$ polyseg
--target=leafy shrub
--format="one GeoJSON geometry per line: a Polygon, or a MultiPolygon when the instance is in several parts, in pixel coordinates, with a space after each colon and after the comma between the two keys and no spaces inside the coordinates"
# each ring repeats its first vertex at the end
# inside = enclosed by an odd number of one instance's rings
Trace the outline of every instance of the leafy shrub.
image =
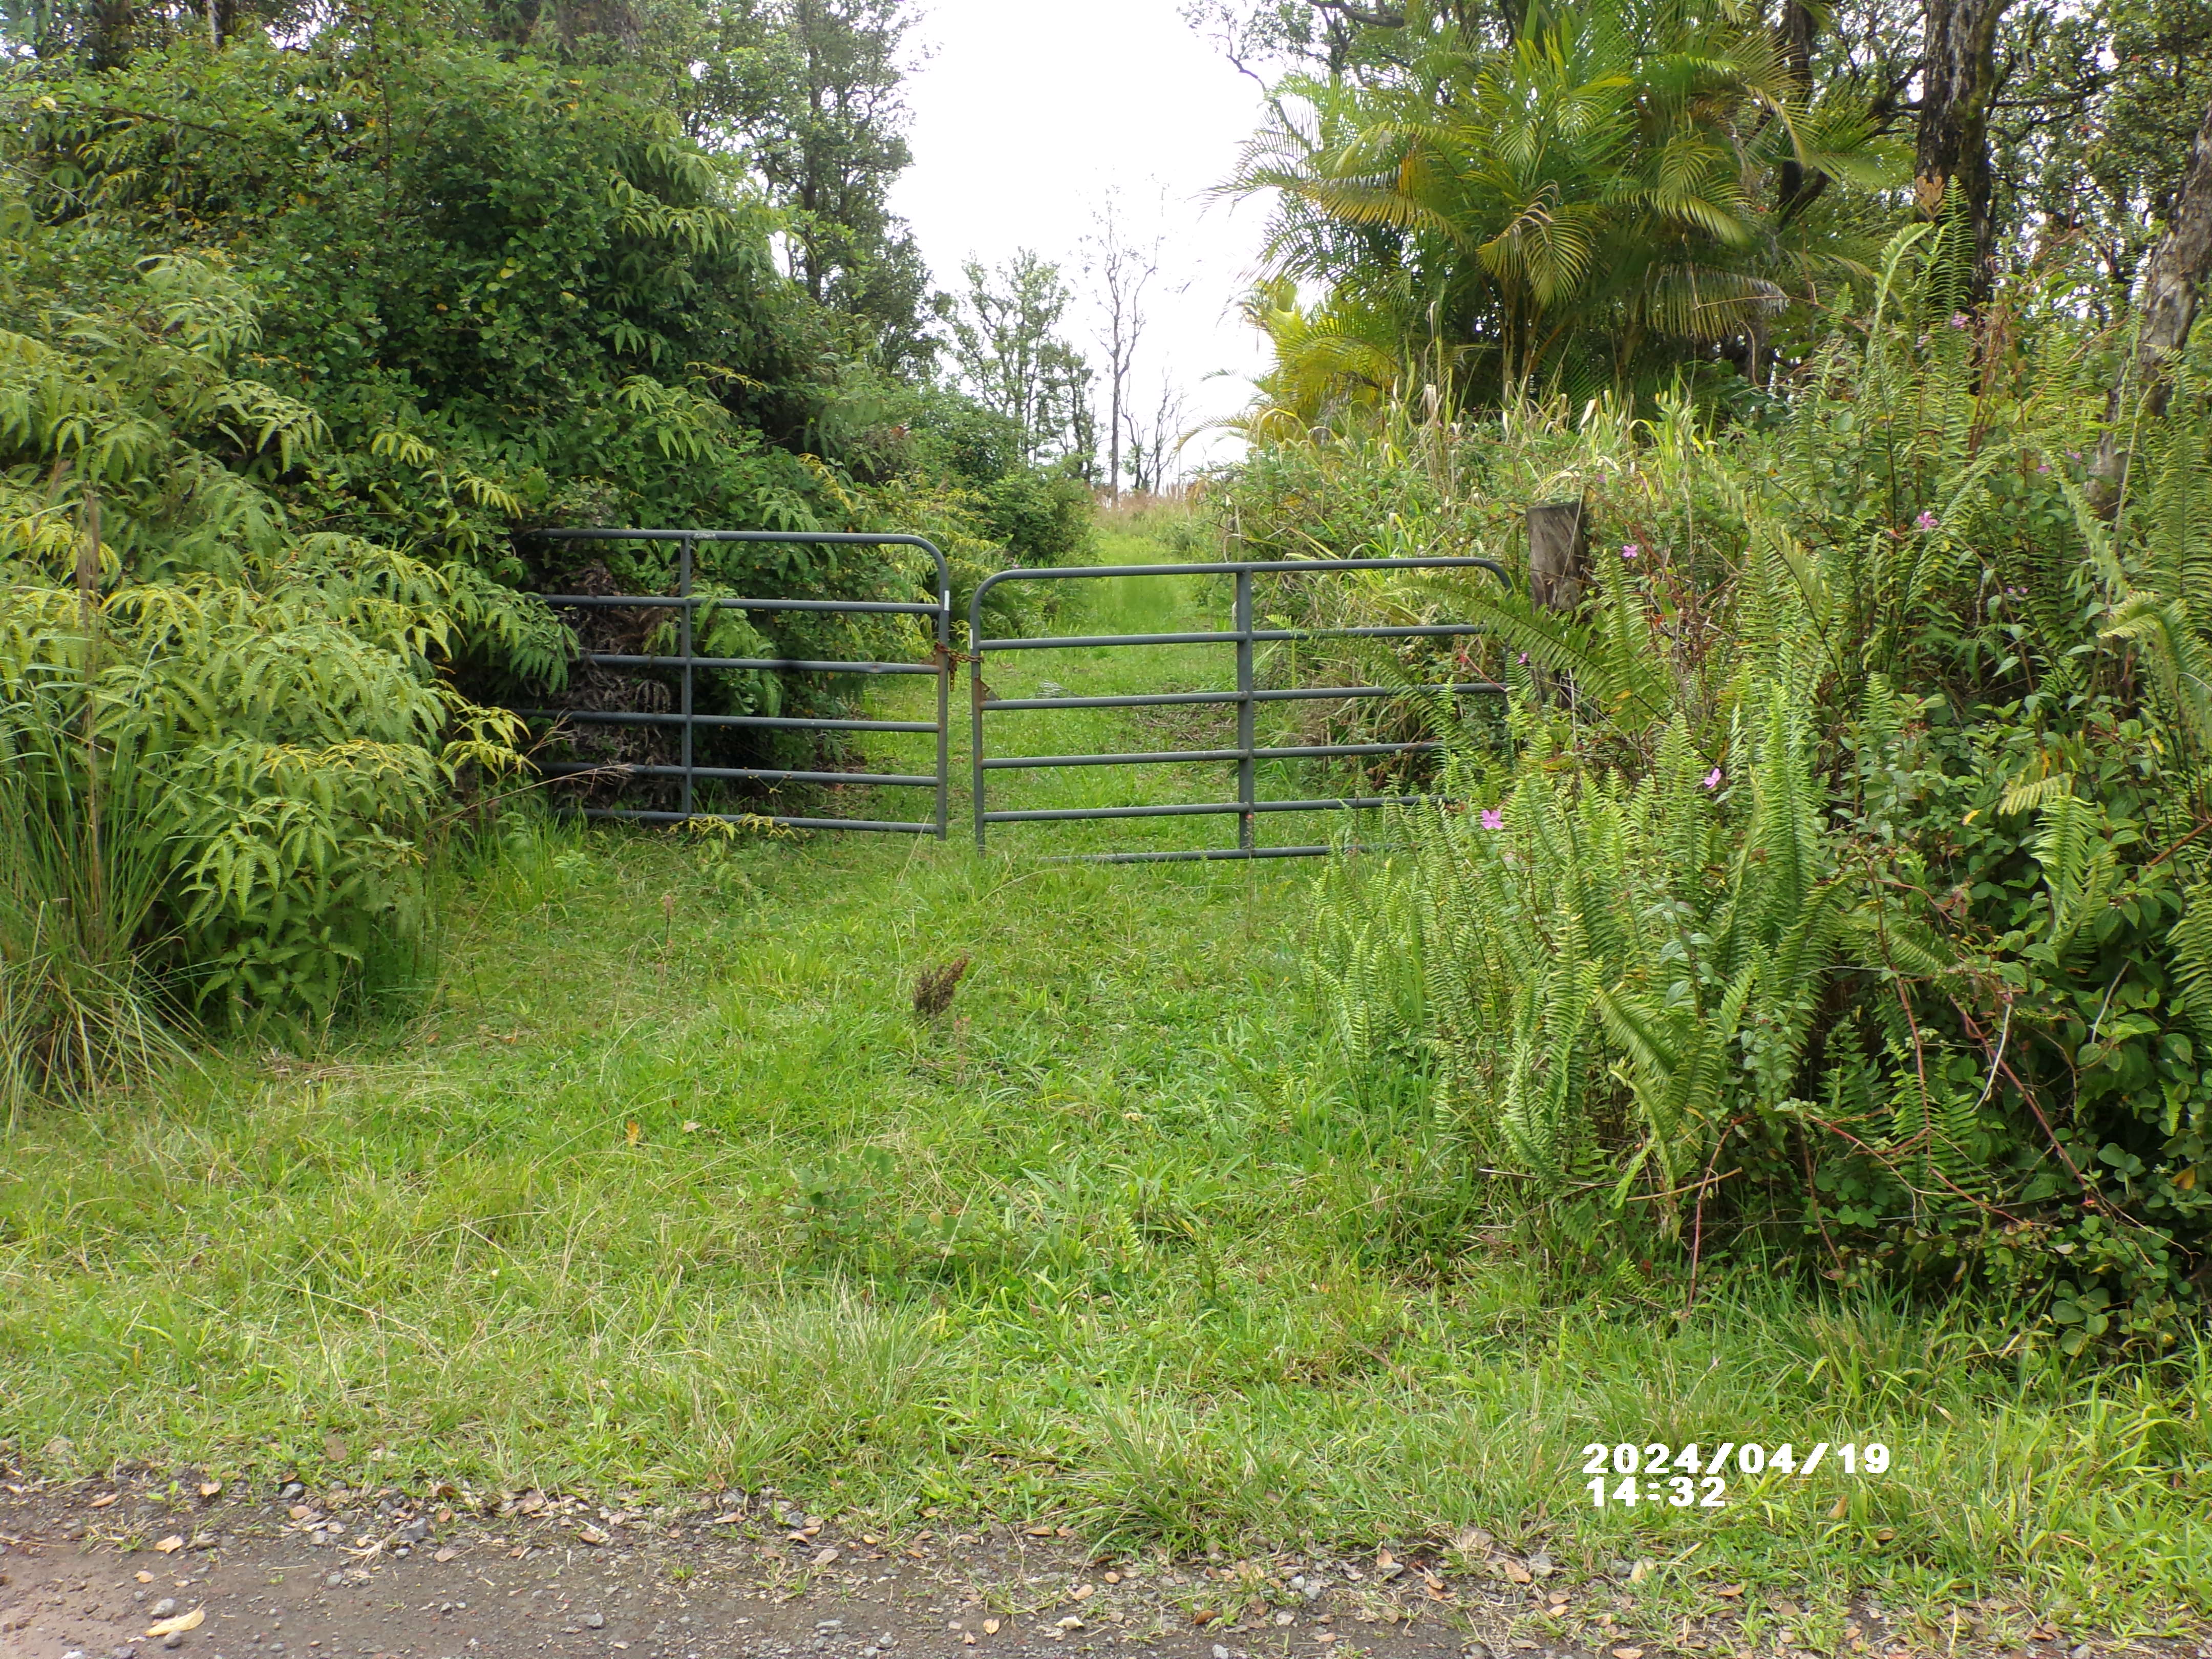
{"type": "Polygon", "coordinates": [[[558,680],[567,663],[566,635],[545,610],[459,565],[441,569],[343,533],[299,532],[255,472],[297,466],[325,441],[317,411],[237,368],[258,339],[251,294],[214,263],[173,258],[146,262],[136,283],[92,310],[47,309],[33,333],[0,333],[0,836],[7,869],[0,951],[25,990],[10,1016],[44,1074],[97,1077],[118,1067],[90,1051],[75,982],[105,984],[110,1000],[155,986],[174,1004],[227,1020],[262,1013],[325,1019],[382,952],[404,951],[422,935],[425,847],[434,814],[463,770],[511,767],[512,719],[470,702],[439,670],[467,650],[527,679],[558,680]]]}
{"type": "MultiPolygon", "coordinates": [[[[842,325],[781,273],[770,240],[778,226],[735,152],[692,137],[664,86],[637,64],[558,61],[470,38],[461,20],[337,19],[297,49],[242,36],[214,57],[187,39],[95,76],[46,65],[0,87],[30,232],[21,249],[40,283],[68,295],[85,269],[109,269],[176,246],[180,231],[233,251],[254,295],[260,391],[328,425],[329,441],[261,474],[301,517],[441,563],[459,561],[519,586],[568,574],[512,534],[519,525],[640,525],[799,530],[867,527],[881,517],[875,490],[908,481],[975,495],[982,538],[1048,556],[1080,532],[1064,488],[1025,470],[1008,423],[945,387],[903,387],[848,354],[842,325]],[[191,106],[187,124],[141,114],[191,106]],[[357,142],[362,131],[387,135],[372,156],[357,142]]],[[[791,549],[718,549],[720,573],[740,592],[799,591],[832,573],[791,567],[791,549]]],[[[846,551],[840,575],[882,580],[875,555],[846,551]]]]}
{"type": "Polygon", "coordinates": [[[982,520],[1015,562],[1025,566],[1048,566],[1076,561],[1089,546],[1092,532],[1093,501],[1090,488],[1077,477],[1027,470],[1009,474],[989,485],[983,492],[982,520]]]}
{"type": "Polygon", "coordinates": [[[312,402],[334,437],[284,491],[316,518],[411,552],[462,558],[510,578],[508,526],[519,514],[539,522],[694,522],[803,529],[817,524],[816,473],[795,451],[832,396],[826,335],[773,261],[770,216],[731,161],[711,155],[622,70],[501,53],[420,21],[337,21],[301,51],[242,37],[214,58],[191,42],[143,52],[105,76],[49,73],[15,88],[7,106],[27,197],[54,258],[123,263],[190,236],[239,252],[258,291],[265,394],[312,402]],[[358,153],[362,132],[386,135],[374,157],[358,153]],[[132,113],[190,108],[183,124],[132,113]]]}

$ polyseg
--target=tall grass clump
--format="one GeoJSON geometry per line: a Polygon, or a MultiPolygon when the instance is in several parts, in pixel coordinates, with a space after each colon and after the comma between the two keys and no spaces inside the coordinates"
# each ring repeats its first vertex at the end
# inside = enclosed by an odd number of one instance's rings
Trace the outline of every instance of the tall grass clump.
{"type": "Polygon", "coordinates": [[[0,1093],[10,1126],[27,1098],[56,1091],[76,1097],[147,1073],[178,1051],[167,1018],[139,963],[161,888],[156,849],[145,847],[139,772],[128,754],[111,754],[97,769],[73,765],[58,750],[66,734],[50,720],[34,721],[15,707],[0,714],[0,1093]]]}
{"type": "Polygon", "coordinates": [[[1378,578],[1337,621],[1475,617],[1486,638],[1452,661],[1413,647],[1364,666],[1413,685],[1481,669],[1509,687],[1504,724],[1480,724],[1420,696],[1451,742],[1442,807],[1408,817],[1401,857],[1346,863],[1318,892],[1315,969],[1348,1078],[1412,1077],[1461,1140],[1463,1175],[1492,1209],[1568,1252],[1679,1259],[1692,1285],[1718,1261],[1786,1257],[1832,1282],[1976,1290],[2014,1315],[2014,1346],[2177,1351],[2212,1288],[2212,1093],[2200,1057],[2212,1034],[2212,685],[2210,359],[2200,342],[2140,447],[2135,495],[2106,517],[2086,491],[2102,404],[2086,329],[2021,299],[1969,317],[1952,230],[1917,227],[1892,242],[1871,294],[1750,419],[1718,420],[1683,402],[1637,421],[1613,410],[1508,412],[1489,434],[1399,410],[1352,436],[1307,438],[1261,457],[1231,494],[1247,543],[1316,552],[1470,550],[1522,566],[1521,506],[1580,495],[1590,544],[1582,597],[1563,611],[1484,583],[1378,578]]]}

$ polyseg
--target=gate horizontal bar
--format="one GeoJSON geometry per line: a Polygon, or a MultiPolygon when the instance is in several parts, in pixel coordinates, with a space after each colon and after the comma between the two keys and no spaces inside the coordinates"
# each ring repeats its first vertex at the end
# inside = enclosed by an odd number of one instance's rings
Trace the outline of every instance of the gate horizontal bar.
{"type": "Polygon", "coordinates": [[[979,648],[988,651],[1141,645],[1158,645],[1236,642],[1243,636],[1232,632],[1209,630],[1178,633],[1027,637],[1008,639],[988,638],[981,641],[979,648]]]}
{"type": "Polygon", "coordinates": [[[902,533],[774,531],[721,531],[593,527],[540,530],[528,533],[541,538],[568,540],[596,539],[723,543],[815,544],[841,545],[911,545],[943,557],[936,545],[921,536],[902,533]]]}
{"type": "MultiPolygon", "coordinates": [[[[991,712],[1093,708],[1144,707],[1181,705],[1231,705],[1244,702],[1244,695],[1235,691],[1220,691],[1077,697],[987,700],[986,708],[991,712]]],[[[1256,702],[1407,696],[1425,693],[1504,694],[1509,688],[1497,682],[1474,682],[1447,684],[1422,684],[1407,687],[1297,688],[1254,691],[1249,699],[1256,702]]]]}
{"type": "Polygon", "coordinates": [[[981,816],[985,823],[1075,821],[1097,819],[1158,817],[1291,811],[1360,810],[1395,805],[1415,805],[1437,799],[1430,796],[1410,795],[1395,797],[1192,804],[1146,806],[987,811],[981,816]]]}
{"type": "Polygon", "coordinates": [[[661,656],[616,653],[584,653],[578,659],[586,664],[611,666],[735,669],[881,675],[896,674],[936,676],[941,671],[934,665],[781,659],[757,659],[674,655],[661,656]]]}
{"type": "Polygon", "coordinates": [[[1179,762],[1204,763],[1243,760],[1246,752],[1234,748],[1183,751],[1158,751],[1119,754],[987,757],[981,763],[983,770],[1006,770],[1063,767],[1157,764],[1179,762]]]}
{"type": "Polygon", "coordinates": [[[985,651],[1034,650],[1146,645],[1298,641],[1362,638],[1398,638],[1467,635],[1486,632],[1484,625],[1471,623],[1307,629],[1217,630],[1185,633],[988,638],[980,642],[985,651]]]}
{"type": "MultiPolygon", "coordinates": [[[[938,728],[934,722],[744,715],[693,715],[688,720],[692,726],[712,727],[758,727],[801,730],[887,732],[933,733],[938,728]]],[[[677,713],[640,713],[622,711],[555,710],[516,710],[525,720],[563,720],[591,725],[683,726],[687,717],[677,713]]]]}
{"type": "Polygon", "coordinates": [[[1440,741],[1424,740],[1393,743],[1280,746],[1199,750],[1040,757],[1007,757],[985,759],[981,763],[985,770],[1106,765],[1132,765],[1182,762],[1212,762],[1326,757],[1437,751],[1445,747],[1440,741]]]}
{"type": "Polygon", "coordinates": [[[782,828],[872,831],[890,833],[938,835],[939,827],[936,823],[859,819],[775,817],[763,815],[678,811],[638,809],[586,808],[581,815],[591,819],[672,823],[698,820],[756,825],[763,822],[782,828]]]}
{"type": "Polygon", "coordinates": [[[769,600],[705,595],[680,596],[541,595],[535,596],[549,606],[633,609],[713,607],[732,610],[872,614],[908,614],[934,617],[942,613],[943,606],[927,603],[846,600],[769,600]]]}
{"type": "Polygon", "coordinates": [[[1218,561],[1184,563],[1054,567],[998,572],[985,579],[988,586],[1009,579],[1033,580],[1133,576],[1256,574],[1322,574],[1351,570],[1475,568],[1487,570],[1503,580],[1510,581],[1505,568],[1495,561],[1478,556],[1442,556],[1401,558],[1264,561],[1218,561]]]}
{"type": "Polygon", "coordinates": [[[550,763],[539,769],[550,776],[572,776],[598,773],[629,777],[670,777],[902,787],[936,787],[937,776],[768,769],[692,767],[617,763],[550,763]]]}
{"type": "MultiPolygon", "coordinates": [[[[1127,852],[1048,857],[1038,861],[1046,864],[1088,863],[1113,865],[1203,861],[1246,861],[1258,860],[1327,856],[1339,849],[1326,844],[1300,847],[1217,848],[1154,852],[1127,852]]],[[[1365,852],[1370,849],[1353,846],[1345,850],[1365,852]]]]}

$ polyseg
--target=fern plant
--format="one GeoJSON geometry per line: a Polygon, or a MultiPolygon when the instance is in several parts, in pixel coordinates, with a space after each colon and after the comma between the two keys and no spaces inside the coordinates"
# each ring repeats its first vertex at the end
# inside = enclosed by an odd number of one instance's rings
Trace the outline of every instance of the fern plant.
{"type": "Polygon", "coordinates": [[[1446,787],[1496,798],[1495,806],[1422,809],[1407,824],[1417,853],[1410,865],[1385,867],[1348,896],[1340,877],[1318,907],[1316,936],[1328,1009],[1348,1050],[1367,1059],[1382,1032],[1402,1041],[1409,1024],[1437,1051],[1437,1085],[1489,1156],[1544,1190],[1560,1193],[1586,1175],[1593,1150],[1610,1162],[1620,1195],[1642,1186],[1671,1218],[1680,1190],[1700,1177],[1739,1121],[1782,1113],[1799,1078],[1819,981],[1847,933],[1832,858],[1816,823],[1817,792],[1801,731],[1806,705],[1785,684],[1758,693],[1731,751],[1737,823],[1732,836],[1716,775],[1678,717],[1662,734],[1655,766],[1641,779],[1528,767],[1502,784],[1461,772],[1446,787]]]}

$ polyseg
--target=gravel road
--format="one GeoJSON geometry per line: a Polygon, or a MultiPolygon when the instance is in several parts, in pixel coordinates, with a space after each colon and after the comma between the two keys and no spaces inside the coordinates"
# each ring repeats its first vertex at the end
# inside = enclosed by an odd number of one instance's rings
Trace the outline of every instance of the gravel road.
{"type": "MultiPolygon", "coordinates": [[[[1035,1659],[1127,1654],[1166,1659],[1632,1659],[1812,1650],[1814,1635],[1790,1641],[1794,1602],[1715,1587],[1710,1616],[1682,1622],[1663,1642],[1637,1635],[1635,1563],[1594,1580],[1465,1535],[1453,1549],[1344,1558],[1098,1558],[1046,1525],[955,1526],[927,1514],[895,1540],[796,1510],[772,1492],[625,1506],[539,1492],[476,1493],[449,1486],[235,1492],[186,1470],[94,1481],[0,1480],[0,1656],[9,1659],[149,1659],[170,1650],[216,1659],[1035,1659]],[[1758,1639],[1741,1626],[1755,1608],[1758,1639]]],[[[1966,1607],[1941,1647],[1864,1602],[1817,1645],[1844,1657],[2006,1653],[2009,1659],[2082,1659],[2125,1650],[2176,1659],[2212,1659],[2212,1645],[2169,1642],[2133,1648],[2025,1623],[2021,1610],[1994,1602],[1966,1607]]]]}

